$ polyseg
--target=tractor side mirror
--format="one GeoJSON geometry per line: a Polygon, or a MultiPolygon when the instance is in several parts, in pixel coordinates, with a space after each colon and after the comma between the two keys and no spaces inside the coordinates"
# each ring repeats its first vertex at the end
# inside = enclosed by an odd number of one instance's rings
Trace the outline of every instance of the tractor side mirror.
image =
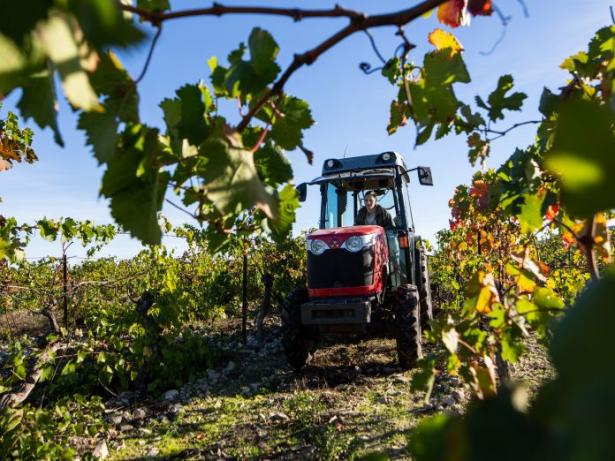
{"type": "Polygon", "coordinates": [[[300,183],[296,188],[299,197],[299,201],[304,203],[307,197],[307,184],[305,183],[300,183]]]}
{"type": "Polygon", "coordinates": [[[433,186],[433,180],[432,173],[430,167],[417,167],[419,182],[421,185],[428,186],[433,186]]]}

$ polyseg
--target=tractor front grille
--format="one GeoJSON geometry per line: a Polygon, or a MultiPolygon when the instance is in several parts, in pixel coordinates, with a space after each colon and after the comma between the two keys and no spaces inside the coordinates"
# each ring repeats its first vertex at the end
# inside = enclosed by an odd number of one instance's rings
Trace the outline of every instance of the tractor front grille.
{"type": "Polygon", "coordinates": [[[373,247],[366,248],[356,253],[352,253],[344,249],[328,249],[322,255],[317,256],[308,251],[307,271],[308,275],[308,287],[312,289],[353,287],[371,285],[373,282],[373,247]]]}

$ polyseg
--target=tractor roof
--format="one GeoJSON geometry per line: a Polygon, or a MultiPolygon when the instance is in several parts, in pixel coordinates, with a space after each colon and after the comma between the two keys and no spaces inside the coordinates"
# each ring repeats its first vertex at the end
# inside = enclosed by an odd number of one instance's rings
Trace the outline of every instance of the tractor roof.
{"type": "Polygon", "coordinates": [[[406,170],[406,166],[402,156],[398,153],[390,151],[378,154],[353,157],[339,159],[326,159],[323,165],[322,176],[326,176],[336,174],[347,172],[358,172],[364,170],[387,169],[399,166],[406,170]]]}

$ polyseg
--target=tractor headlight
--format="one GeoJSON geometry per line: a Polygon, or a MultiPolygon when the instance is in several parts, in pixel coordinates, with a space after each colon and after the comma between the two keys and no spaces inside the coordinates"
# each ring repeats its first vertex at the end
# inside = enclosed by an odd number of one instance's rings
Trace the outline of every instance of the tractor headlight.
{"type": "Polygon", "coordinates": [[[366,247],[372,245],[373,241],[373,236],[369,235],[359,235],[355,236],[351,236],[343,243],[342,247],[351,252],[355,253],[360,251],[366,247]]]}
{"type": "Polygon", "coordinates": [[[315,255],[320,255],[330,247],[322,240],[318,239],[310,239],[312,240],[308,240],[308,251],[309,251],[315,255]]]}

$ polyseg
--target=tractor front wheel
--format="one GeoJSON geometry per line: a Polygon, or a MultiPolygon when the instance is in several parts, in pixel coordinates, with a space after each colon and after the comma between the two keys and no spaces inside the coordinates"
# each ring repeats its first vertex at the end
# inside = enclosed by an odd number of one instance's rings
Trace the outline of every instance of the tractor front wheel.
{"type": "Polygon", "coordinates": [[[422,356],[421,341],[421,330],[419,296],[416,286],[412,285],[404,285],[399,287],[396,294],[395,313],[395,333],[398,357],[400,366],[404,369],[410,369],[416,366],[417,360],[422,356]]]}
{"type": "Polygon", "coordinates": [[[301,305],[308,301],[307,289],[295,289],[290,293],[285,301],[282,314],[282,342],[287,360],[289,364],[294,370],[298,370],[311,360],[311,354],[314,348],[314,340],[308,337],[306,328],[301,325],[301,305]]]}

